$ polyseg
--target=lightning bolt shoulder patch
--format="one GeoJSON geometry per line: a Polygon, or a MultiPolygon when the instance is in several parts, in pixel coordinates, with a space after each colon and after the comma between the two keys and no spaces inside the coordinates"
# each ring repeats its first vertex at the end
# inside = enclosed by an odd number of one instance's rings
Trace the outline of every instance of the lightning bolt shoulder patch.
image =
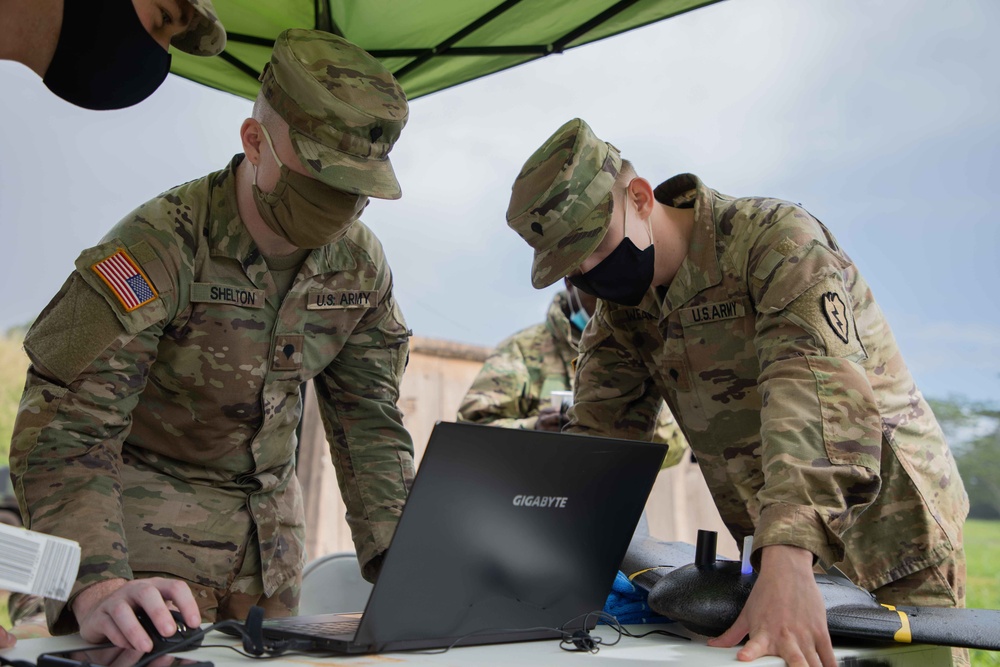
{"type": "Polygon", "coordinates": [[[783,316],[801,327],[811,334],[816,343],[822,347],[828,356],[846,358],[857,360],[864,357],[864,350],[859,338],[853,312],[849,304],[843,283],[839,276],[830,276],[821,280],[792,301],[782,312],[783,316]]]}
{"type": "Polygon", "coordinates": [[[838,293],[834,292],[824,292],[821,297],[821,308],[826,320],[830,327],[840,340],[844,342],[845,344],[849,342],[849,326],[846,306],[838,293]]]}

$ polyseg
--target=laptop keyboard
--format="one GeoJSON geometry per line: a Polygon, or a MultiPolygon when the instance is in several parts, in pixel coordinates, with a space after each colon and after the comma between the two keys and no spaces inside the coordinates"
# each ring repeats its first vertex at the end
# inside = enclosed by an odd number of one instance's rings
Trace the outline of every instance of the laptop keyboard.
{"type": "Polygon", "coordinates": [[[359,625],[359,619],[349,619],[318,622],[304,622],[299,619],[276,619],[266,625],[271,628],[318,636],[337,636],[347,634],[355,634],[359,625]]]}

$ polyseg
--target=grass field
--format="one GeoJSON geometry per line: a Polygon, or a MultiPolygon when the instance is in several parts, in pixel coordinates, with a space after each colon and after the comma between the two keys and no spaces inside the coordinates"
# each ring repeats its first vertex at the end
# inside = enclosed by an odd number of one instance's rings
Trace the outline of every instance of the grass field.
{"type": "MultiPolygon", "coordinates": [[[[0,466],[6,466],[8,459],[10,441],[17,408],[24,382],[28,361],[21,347],[21,340],[0,335],[0,466]]],[[[0,627],[9,628],[6,593],[0,592],[0,627]]]]}
{"type": "Polygon", "coordinates": [[[13,425],[21,393],[23,389],[28,362],[27,358],[21,347],[21,340],[0,335],[0,465],[6,465],[8,458],[9,448],[13,425]]]}
{"type": "MultiPolygon", "coordinates": [[[[969,520],[966,525],[964,535],[967,564],[967,606],[971,608],[1000,609],[1000,521],[969,520]]],[[[972,666],[977,667],[1000,667],[1000,652],[972,651],[972,666]]]]}

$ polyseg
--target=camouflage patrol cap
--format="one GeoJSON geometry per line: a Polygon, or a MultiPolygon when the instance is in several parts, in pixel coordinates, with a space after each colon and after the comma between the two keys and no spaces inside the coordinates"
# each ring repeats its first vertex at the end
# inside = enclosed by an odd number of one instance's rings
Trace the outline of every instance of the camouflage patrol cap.
{"type": "Polygon", "coordinates": [[[509,226],[535,249],[531,279],[534,287],[540,289],[552,284],[576,269],[598,246],[606,234],[613,206],[612,187],[621,169],[621,158],[617,148],[597,138],[587,123],[580,119],[573,119],[565,124],[546,140],[525,163],[512,187],[512,194],[506,216],[509,226]]]}
{"type": "Polygon", "coordinates": [[[176,49],[200,56],[211,56],[216,55],[224,49],[226,44],[226,32],[218,17],[210,0],[187,0],[194,10],[190,24],[187,30],[171,39],[171,43],[176,49]]]}
{"type": "Polygon", "coordinates": [[[292,144],[303,165],[316,179],[345,192],[387,199],[398,199],[402,193],[387,156],[409,117],[405,94],[391,73],[373,56],[345,39],[326,32],[291,28],[278,36],[269,62],[260,76],[264,98],[289,125],[292,144]]]}

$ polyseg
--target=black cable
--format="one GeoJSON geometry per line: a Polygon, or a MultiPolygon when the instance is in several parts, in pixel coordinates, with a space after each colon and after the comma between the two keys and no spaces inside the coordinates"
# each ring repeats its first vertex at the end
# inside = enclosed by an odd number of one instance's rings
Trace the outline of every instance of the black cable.
{"type": "MultiPolygon", "coordinates": [[[[463,641],[478,635],[493,634],[518,633],[547,630],[561,634],[559,648],[571,652],[588,652],[596,655],[601,646],[613,646],[619,643],[622,637],[641,638],[655,634],[690,640],[690,638],[664,630],[653,630],[640,634],[635,634],[624,628],[615,616],[603,611],[593,611],[573,617],[559,628],[544,626],[522,628],[489,628],[469,633],[458,638],[445,648],[431,651],[411,651],[418,654],[433,655],[446,653],[463,641]],[[614,641],[605,641],[603,637],[591,635],[586,625],[594,618],[604,621],[618,635],[614,641]],[[580,629],[570,631],[567,627],[575,624],[578,619],[583,619],[580,629]]],[[[227,648],[245,657],[258,660],[268,660],[289,655],[307,655],[320,658],[323,654],[340,655],[332,652],[318,652],[311,649],[312,643],[305,640],[265,641],[261,653],[254,653],[229,645],[202,645],[201,648],[227,648]]],[[[202,640],[209,632],[226,628],[235,630],[244,641],[244,646],[251,646],[251,633],[243,622],[231,619],[218,622],[192,633],[182,641],[146,655],[131,667],[145,667],[159,657],[183,650],[190,645],[202,640]]],[[[36,667],[34,663],[23,660],[9,660],[0,655],[0,667],[36,667]]]]}
{"type": "Polygon", "coordinates": [[[209,632],[223,628],[231,628],[237,630],[242,637],[247,638],[246,628],[242,622],[234,620],[225,620],[213,624],[205,628],[201,628],[193,632],[187,637],[181,641],[174,644],[170,644],[156,651],[147,654],[131,667],[145,667],[150,663],[159,657],[184,650],[184,649],[201,641],[209,632]]]}
{"type": "Polygon", "coordinates": [[[407,651],[408,652],[426,655],[434,655],[446,653],[463,641],[475,636],[485,634],[500,634],[529,632],[546,630],[566,634],[562,629],[545,626],[535,626],[537,627],[519,628],[488,628],[475,631],[459,637],[446,647],[440,649],[407,651]]]}
{"type": "Polygon", "coordinates": [[[268,654],[264,655],[256,655],[247,652],[236,646],[228,645],[215,644],[213,645],[203,645],[199,648],[215,648],[228,649],[244,657],[257,660],[270,660],[290,656],[308,656],[313,658],[334,657],[338,656],[343,657],[344,654],[311,650],[307,651],[301,650],[285,650],[279,653],[268,654]]]}
{"type": "Polygon", "coordinates": [[[613,646],[619,643],[622,637],[641,638],[653,634],[657,634],[684,639],[690,641],[690,638],[664,630],[653,630],[640,634],[635,634],[623,627],[615,616],[603,611],[592,611],[572,618],[559,628],[543,626],[524,628],[490,628],[469,633],[458,638],[445,648],[429,651],[412,651],[419,654],[434,655],[446,653],[463,641],[477,635],[490,634],[518,633],[546,630],[560,633],[560,648],[564,651],[597,653],[601,646],[613,646]],[[586,626],[595,618],[603,621],[618,634],[614,641],[605,641],[603,637],[591,635],[586,626]],[[581,628],[576,630],[568,630],[578,619],[582,619],[581,628]]]}
{"type": "Polygon", "coordinates": [[[562,639],[559,647],[570,652],[585,651],[596,653],[599,649],[600,645],[611,646],[618,644],[623,636],[639,639],[654,634],[683,639],[689,642],[691,638],[665,630],[656,629],[639,634],[635,634],[623,627],[615,616],[602,610],[589,612],[570,620],[563,627],[580,618],[584,618],[583,625],[585,629],[593,617],[603,621],[612,629],[619,634],[614,641],[605,641],[600,637],[594,637],[586,630],[575,631],[571,637],[562,639]],[[569,648],[568,643],[572,643],[575,648],[569,648]]]}
{"type": "Polygon", "coordinates": [[[182,641],[165,647],[158,651],[147,654],[131,667],[145,667],[150,663],[160,657],[183,650],[189,646],[201,641],[210,631],[225,629],[232,629],[242,638],[244,647],[248,651],[243,651],[231,646],[227,647],[246,657],[257,659],[270,659],[292,652],[300,652],[311,647],[312,643],[305,640],[298,640],[270,641],[257,637],[257,644],[254,643],[254,635],[244,622],[233,619],[229,619],[215,623],[192,633],[182,641]]]}

